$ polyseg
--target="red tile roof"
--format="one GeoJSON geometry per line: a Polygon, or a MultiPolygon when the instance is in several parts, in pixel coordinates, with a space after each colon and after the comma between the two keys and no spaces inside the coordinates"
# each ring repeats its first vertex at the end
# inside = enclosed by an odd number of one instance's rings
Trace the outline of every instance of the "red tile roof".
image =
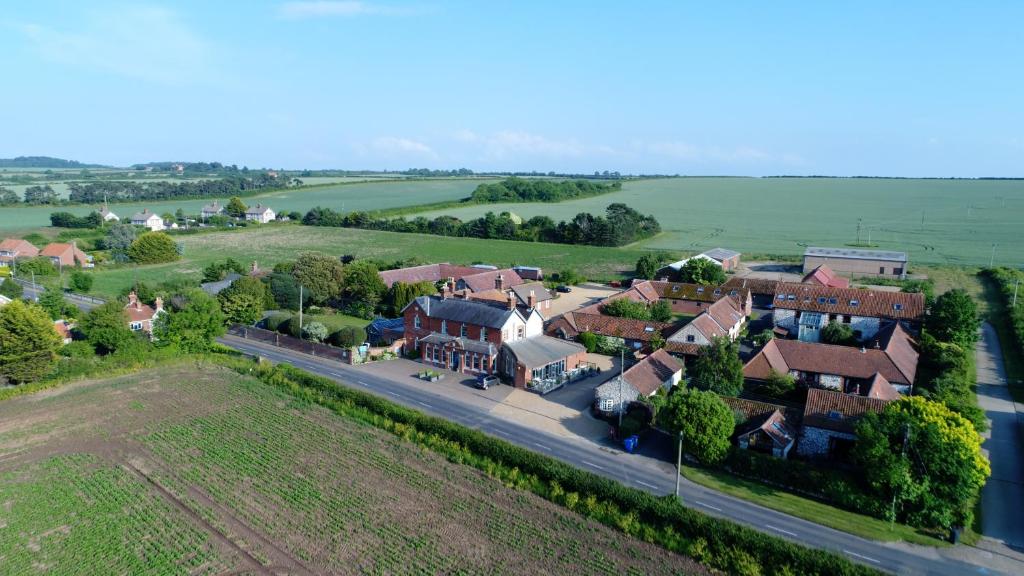
{"type": "Polygon", "coordinates": [[[466,288],[474,292],[497,289],[496,279],[500,274],[502,278],[502,289],[508,289],[526,282],[514,270],[508,268],[499,270],[485,271],[476,270],[477,273],[465,275],[461,279],[465,284],[466,288]]]}
{"type": "Polygon", "coordinates": [[[885,400],[841,393],[835,391],[813,388],[809,388],[803,416],[803,425],[852,434],[863,415],[873,412],[880,413],[889,401],[885,400]]]}
{"type": "Polygon", "coordinates": [[[644,396],[649,396],[656,392],[663,384],[671,379],[673,375],[681,371],[683,367],[681,362],[664,350],[656,350],[625,371],[623,375],[625,381],[633,386],[644,396]]]}
{"type": "Polygon", "coordinates": [[[849,280],[839,276],[826,265],[822,264],[803,277],[801,283],[810,283],[824,286],[840,288],[849,288],[849,280]]]}
{"type": "Polygon", "coordinates": [[[812,284],[788,283],[779,283],[773,300],[774,308],[892,319],[919,321],[923,319],[925,308],[924,294],[844,288],[834,288],[812,284]]]}
{"type": "Polygon", "coordinates": [[[876,373],[869,384],[867,391],[864,395],[865,397],[885,400],[897,400],[902,396],[880,373],[876,373]]]}
{"type": "Polygon", "coordinates": [[[776,289],[781,282],[775,280],[734,277],[727,280],[723,287],[730,288],[745,288],[750,290],[752,294],[763,295],[770,295],[774,296],[776,289]]]}
{"type": "Polygon", "coordinates": [[[479,273],[480,269],[462,266],[457,266],[446,263],[440,263],[389,270],[378,272],[385,285],[389,287],[395,282],[399,281],[407,284],[411,284],[423,281],[435,282],[452,277],[457,281],[466,275],[479,273]]]}
{"type": "Polygon", "coordinates": [[[88,261],[88,256],[82,251],[72,244],[68,243],[50,243],[38,254],[45,257],[58,258],[61,264],[65,266],[74,266],[76,262],[84,264],[88,261]]]}
{"type": "Polygon", "coordinates": [[[636,320],[632,319],[594,314],[581,313],[577,311],[567,313],[553,321],[547,330],[548,334],[556,334],[560,331],[564,332],[567,337],[576,337],[579,333],[588,331],[599,335],[624,338],[629,340],[650,341],[656,336],[664,337],[664,332],[675,329],[673,324],[651,321],[636,320]]]}
{"type": "Polygon", "coordinates": [[[36,257],[39,253],[39,249],[25,240],[13,238],[5,238],[0,244],[0,252],[8,252],[20,257],[36,257]]]}

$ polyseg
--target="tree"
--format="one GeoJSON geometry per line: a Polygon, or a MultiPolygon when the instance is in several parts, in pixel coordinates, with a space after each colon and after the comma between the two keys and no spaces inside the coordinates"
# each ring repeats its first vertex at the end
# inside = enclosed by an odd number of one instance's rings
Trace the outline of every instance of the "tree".
{"type": "Polygon", "coordinates": [[[602,313],[606,315],[633,319],[642,320],[647,320],[651,319],[651,313],[648,309],[645,303],[631,300],[627,298],[617,298],[603,305],[601,308],[602,313]]]}
{"type": "Polygon", "coordinates": [[[762,385],[758,388],[758,392],[766,395],[778,398],[784,398],[793,393],[796,387],[796,379],[792,376],[788,374],[782,374],[770,368],[769,375],[762,385]]]}
{"type": "Polygon", "coordinates": [[[577,339],[580,344],[584,345],[588,353],[592,353],[597,350],[598,342],[598,336],[591,332],[586,331],[578,334],[577,339]]]}
{"type": "Polygon", "coordinates": [[[128,318],[122,304],[116,301],[112,301],[96,307],[89,311],[82,320],[79,327],[89,343],[93,345],[99,354],[110,354],[126,346],[134,339],[134,335],[128,326],[128,318]]]}
{"type": "Polygon", "coordinates": [[[649,307],[650,319],[660,322],[670,322],[672,318],[672,310],[671,306],[667,300],[658,300],[649,307]]]}
{"type": "Polygon", "coordinates": [[[39,306],[47,312],[52,320],[67,318],[73,318],[77,316],[78,309],[73,305],[67,302],[64,298],[63,292],[55,288],[47,288],[39,298],[38,301],[39,306]]]}
{"type": "Polygon", "coordinates": [[[966,291],[958,288],[944,293],[937,298],[930,312],[926,326],[929,331],[940,341],[956,343],[966,349],[972,349],[978,338],[979,319],[976,305],[974,301],[966,291]]]}
{"type": "Polygon", "coordinates": [[[4,278],[0,284],[0,294],[12,299],[18,299],[23,297],[23,287],[11,278],[4,278]]]}
{"type": "Polygon", "coordinates": [[[433,283],[428,281],[424,281],[408,284],[396,280],[388,290],[384,300],[388,305],[392,314],[397,316],[411,301],[420,296],[433,294],[437,292],[437,289],[433,283]]]}
{"type": "Polygon", "coordinates": [[[574,269],[570,268],[566,268],[556,274],[557,281],[565,285],[576,285],[585,282],[586,278],[581,275],[574,269]]]}
{"type": "Polygon", "coordinates": [[[190,353],[206,351],[211,348],[216,338],[224,333],[225,318],[216,299],[200,290],[194,289],[183,295],[184,304],[179,308],[168,310],[157,316],[154,326],[154,334],[157,344],[162,346],[173,345],[183,352],[190,353]]]}
{"type": "Polygon", "coordinates": [[[39,256],[28,259],[18,260],[17,267],[17,275],[21,278],[27,278],[33,275],[38,276],[56,276],[58,272],[56,267],[48,257],[39,256]]]}
{"type": "Polygon", "coordinates": [[[179,256],[176,244],[169,235],[161,232],[146,232],[133,241],[127,252],[132,261],[141,264],[152,264],[170,262],[178,260],[179,256]]]}
{"type": "Polygon", "coordinates": [[[15,384],[21,384],[36,381],[51,372],[56,363],[56,352],[62,344],[62,340],[55,330],[52,321],[41,307],[19,300],[15,300],[0,309],[0,380],[15,384]]]}
{"type": "Polygon", "coordinates": [[[652,254],[643,254],[636,263],[635,272],[636,277],[646,279],[654,279],[658,271],[661,267],[663,261],[660,255],[652,254]]]}
{"type": "Polygon", "coordinates": [[[213,262],[203,269],[203,282],[214,282],[222,280],[229,274],[233,272],[239,274],[244,274],[246,270],[244,265],[232,258],[227,258],[226,260],[218,262],[213,262]]]}
{"type": "Polygon", "coordinates": [[[224,210],[226,214],[237,218],[244,218],[247,207],[238,196],[232,196],[224,210]]]}
{"type": "Polygon", "coordinates": [[[292,272],[314,303],[322,304],[339,295],[343,284],[343,268],[341,263],[335,258],[319,252],[304,252],[299,254],[292,272]]]}
{"type": "Polygon", "coordinates": [[[690,389],[676,389],[668,398],[666,405],[658,410],[658,421],[662,427],[675,433],[682,432],[683,449],[704,464],[713,465],[723,461],[730,448],[730,438],[734,429],[734,417],[728,406],[713,392],[690,389]]]}
{"type": "Polygon", "coordinates": [[[380,303],[387,288],[380,277],[378,268],[373,262],[365,260],[358,260],[344,267],[342,273],[342,295],[348,299],[364,303],[372,309],[380,303]]]}
{"type": "Polygon", "coordinates": [[[78,292],[87,293],[92,287],[94,279],[92,275],[80,270],[76,270],[71,273],[69,283],[71,289],[78,292]]]}
{"type": "Polygon", "coordinates": [[[0,186],[0,205],[10,206],[18,204],[21,200],[17,193],[13,190],[2,186],[0,186]]]}
{"type": "Polygon", "coordinates": [[[713,337],[709,346],[704,347],[703,352],[693,364],[691,385],[700,390],[709,390],[725,396],[734,396],[742,390],[743,384],[743,364],[739,357],[739,348],[737,343],[726,337],[713,337]]]}
{"type": "Polygon", "coordinates": [[[899,504],[896,517],[917,526],[940,528],[969,525],[973,514],[973,507],[990,471],[989,463],[981,453],[981,438],[970,422],[941,404],[916,396],[889,403],[880,414],[872,413],[865,415],[857,429],[858,441],[853,450],[854,459],[859,464],[868,486],[886,502],[895,496],[899,504]],[[907,439],[907,454],[903,450],[905,434],[907,439]]]}
{"type": "Polygon", "coordinates": [[[112,226],[108,229],[106,234],[101,243],[103,248],[110,251],[114,260],[120,262],[124,262],[128,260],[128,250],[138,235],[135,227],[129,224],[123,224],[119,223],[112,226]]]}
{"type": "Polygon", "coordinates": [[[256,323],[262,316],[265,310],[275,304],[269,286],[257,278],[245,276],[235,280],[231,285],[220,292],[217,297],[223,312],[231,321],[247,325],[256,323]]]}
{"type": "Polygon", "coordinates": [[[823,343],[839,345],[853,345],[857,343],[853,330],[850,325],[832,320],[821,330],[821,340],[823,343]]]}
{"type": "Polygon", "coordinates": [[[307,339],[317,342],[323,342],[328,336],[328,330],[326,326],[320,322],[316,321],[312,321],[302,328],[307,339]]]}
{"type": "Polygon", "coordinates": [[[345,326],[330,335],[330,343],[339,347],[348,348],[361,345],[366,339],[366,333],[364,329],[356,326],[345,326]]]}
{"type": "MultiPolygon", "coordinates": [[[[281,309],[292,310],[298,310],[300,294],[298,280],[289,272],[274,272],[267,277],[267,282],[274,299],[276,306],[281,309]]],[[[309,303],[310,296],[308,292],[304,292],[303,297],[306,303],[309,303]]]]}
{"type": "Polygon", "coordinates": [[[718,285],[723,284],[726,280],[726,276],[721,266],[712,260],[702,257],[693,257],[688,259],[680,271],[680,278],[682,282],[695,283],[705,285],[718,285]]]}

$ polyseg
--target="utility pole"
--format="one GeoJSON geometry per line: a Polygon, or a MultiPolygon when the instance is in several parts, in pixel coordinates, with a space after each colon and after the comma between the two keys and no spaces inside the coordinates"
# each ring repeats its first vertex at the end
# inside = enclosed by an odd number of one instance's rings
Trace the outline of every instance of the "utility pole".
{"type": "Polygon", "coordinates": [[[921,228],[922,232],[924,230],[925,222],[925,210],[922,210],[921,219],[921,228]]]}
{"type": "MultiPolygon", "coordinates": [[[[901,459],[905,459],[909,441],[909,424],[904,424],[904,434],[901,452],[901,459]]],[[[894,489],[894,493],[891,505],[891,511],[890,515],[891,525],[891,530],[894,529],[895,519],[895,509],[898,491],[894,489]]]]}
{"type": "Polygon", "coordinates": [[[1015,308],[1016,306],[1017,297],[1018,289],[1020,284],[1020,280],[1019,276],[1016,280],[1015,285],[1014,294],[1013,296],[1011,308],[1015,308]]]}
{"type": "Polygon", "coordinates": [[[624,348],[620,348],[620,367],[619,390],[618,396],[619,398],[619,403],[618,426],[619,430],[618,435],[621,431],[624,407],[623,386],[624,362],[624,348]]]}
{"type": "Polygon", "coordinates": [[[677,499],[679,498],[681,467],[683,433],[680,429],[678,437],[677,466],[676,468],[675,489],[675,495],[677,499]]]}
{"type": "Polygon", "coordinates": [[[303,286],[300,282],[299,313],[299,338],[302,339],[303,310],[303,286]]]}
{"type": "Polygon", "coordinates": [[[857,244],[859,245],[861,242],[861,225],[862,219],[858,217],[857,230],[857,244]]]}
{"type": "Polygon", "coordinates": [[[993,242],[992,247],[990,259],[990,269],[994,264],[994,260],[997,244],[993,242]]]}

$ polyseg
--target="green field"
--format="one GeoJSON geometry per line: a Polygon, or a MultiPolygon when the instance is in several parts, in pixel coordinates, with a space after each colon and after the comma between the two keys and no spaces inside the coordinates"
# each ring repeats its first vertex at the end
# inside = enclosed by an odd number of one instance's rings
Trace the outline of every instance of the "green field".
{"type": "MultiPolygon", "coordinates": [[[[497,181],[493,179],[441,179],[376,182],[363,182],[359,178],[355,182],[276,191],[244,198],[246,204],[264,203],[277,211],[296,211],[304,213],[315,205],[346,211],[361,210],[365,211],[460,199],[468,196],[480,183],[497,181]]],[[[85,206],[55,207],[51,206],[0,207],[0,233],[24,231],[49,225],[49,214],[59,210],[83,216],[96,208],[85,206]]],[[[112,204],[110,209],[123,219],[145,208],[157,213],[175,212],[179,207],[189,214],[198,214],[202,206],[210,203],[213,199],[187,200],[112,204]]]]}
{"type": "Polygon", "coordinates": [[[1024,266],[1024,180],[951,180],[780,178],[681,178],[624,182],[621,192],[556,204],[505,204],[481,205],[421,214],[430,217],[445,213],[467,220],[489,211],[511,211],[525,218],[544,214],[556,220],[570,219],[579,212],[601,213],[609,203],[620,202],[657,217],[665,232],[643,243],[644,248],[695,251],[721,246],[752,254],[800,255],[807,245],[842,246],[856,243],[858,219],[862,220],[861,242],[870,241],[880,249],[907,251],[912,264],[988,265],[993,243],[997,243],[995,264],[1024,266]]]}
{"type": "Polygon", "coordinates": [[[73,384],[0,402],[0,558],[3,574],[355,574],[705,574],[709,572],[691,560],[626,535],[527,492],[506,487],[500,481],[387,432],[299,400],[282,391],[216,365],[190,360],[122,377],[73,384]]]}
{"type": "Polygon", "coordinates": [[[158,282],[185,275],[198,280],[204,267],[213,261],[230,257],[242,262],[257,261],[261,268],[270,268],[277,262],[294,259],[299,251],[316,250],[337,256],[349,254],[362,258],[376,258],[393,261],[416,257],[425,262],[475,263],[482,262],[501,266],[518,264],[540,266],[549,273],[571,266],[591,278],[603,279],[618,278],[622,272],[632,270],[643,251],[629,248],[601,248],[586,246],[462,238],[338,228],[311,227],[294,224],[276,224],[232,231],[176,236],[185,249],[182,260],[167,264],[113,268],[97,268],[93,292],[102,295],[114,295],[137,279],[158,282]]]}

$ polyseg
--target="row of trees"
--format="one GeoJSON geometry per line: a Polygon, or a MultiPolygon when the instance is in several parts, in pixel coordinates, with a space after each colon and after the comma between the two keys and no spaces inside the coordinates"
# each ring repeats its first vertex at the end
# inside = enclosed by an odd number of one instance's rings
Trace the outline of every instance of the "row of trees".
{"type": "Polygon", "coordinates": [[[227,176],[216,179],[180,182],[158,181],[103,181],[69,184],[68,203],[98,204],[105,201],[111,202],[223,197],[288,187],[295,184],[290,180],[273,177],[266,172],[243,176],[227,176]]]}
{"type": "Polygon", "coordinates": [[[645,303],[631,300],[627,298],[618,298],[601,306],[602,313],[606,315],[641,320],[651,320],[659,322],[669,322],[673,319],[671,305],[665,300],[658,300],[649,306],[645,303]]]}
{"type": "Polygon", "coordinates": [[[340,213],[328,208],[316,207],[307,212],[302,221],[305,225],[343,227],[449,236],[607,246],[620,246],[650,237],[661,231],[660,225],[653,216],[643,215],[623,203],[610,204],[603,216],[584,213],[577,214],[572,220],[555,223],[549,216],[536,216],[524,222],[508,212],[497,214],[490,212],[479,218],[464,222],[452,216],[440,216],[431,220],[424,217],[410,218],[377,218],[366,212],[340,213]]]}
{"type": "Polygon", "coordinates": [[[472,203],[540,202],[558,202],[588,197],[621,190],[621,182],[606,183],[583,180],[574,180],[556,181],[540,179],[527,179],[512,177],[497,183],[480,184],[467,200],[472,203]]]}

